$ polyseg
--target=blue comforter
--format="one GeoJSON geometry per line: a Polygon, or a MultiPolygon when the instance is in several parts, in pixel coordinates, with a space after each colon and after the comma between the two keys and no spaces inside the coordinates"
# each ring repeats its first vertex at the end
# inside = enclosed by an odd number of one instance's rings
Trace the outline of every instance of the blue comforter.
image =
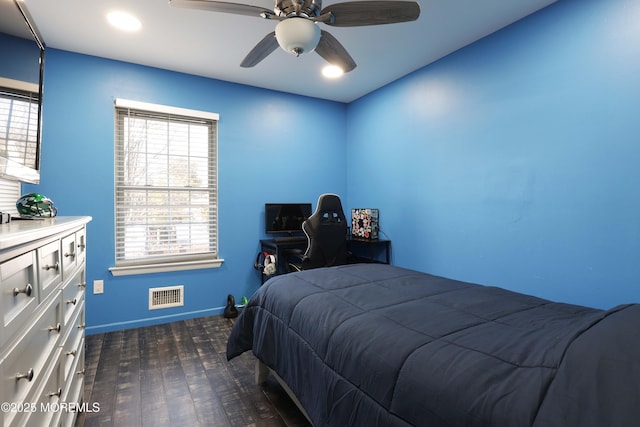
{"type": "Polygon", "coordinates": [[[640,305],[626,305],[607,311],[553,302],[492,287],[471,284],[386,265],[360,264],[317,269],[273,277],[255,293],[233,327],[226,352],[229,359],[249,350],[284,379],[305,408],[315,426],[581,426],[636,426],[640,421],[640,305]]]}

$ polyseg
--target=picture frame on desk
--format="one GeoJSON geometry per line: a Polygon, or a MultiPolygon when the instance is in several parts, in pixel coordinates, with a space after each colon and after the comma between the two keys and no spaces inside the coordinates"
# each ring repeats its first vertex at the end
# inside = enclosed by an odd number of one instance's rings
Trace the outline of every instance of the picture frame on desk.
{"type": "Polygon", "coordinates": [[[378,239],[379,225],[379,210],[371,208],[354,208],[351,212],[351,237],[359,239],[374,240],[378,239]]]}

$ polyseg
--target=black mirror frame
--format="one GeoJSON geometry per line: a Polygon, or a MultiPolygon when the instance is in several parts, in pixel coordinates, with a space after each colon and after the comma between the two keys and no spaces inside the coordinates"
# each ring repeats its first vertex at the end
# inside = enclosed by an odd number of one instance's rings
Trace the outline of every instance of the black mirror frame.
{"type": "Polygon", "coordinates": [[[37,133],[37,146],[36,153],[35,168],[24,166],[0,156],[0,177],[13,180],[36,184],[40,182],[40,172],[42,137],[42,128],[44,80],[45,46],[44,42],[37,29],[32,18],[23,2],[19,0],[11,0],[22,17],[34,41],[39,49],[39,59],[38,106],[37,133]]]}

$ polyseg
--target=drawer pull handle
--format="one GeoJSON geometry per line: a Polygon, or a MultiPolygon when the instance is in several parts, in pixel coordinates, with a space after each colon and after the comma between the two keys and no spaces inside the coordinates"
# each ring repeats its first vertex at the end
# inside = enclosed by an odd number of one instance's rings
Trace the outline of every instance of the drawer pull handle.
{"type": "Polygon", "coordinates": [[[67,354],[65,355],[70,356],[75,356],[77,352],[76,350],[72,350],[65,353],[67,354]]]}
{"type": "Polygon", "coordinates": [[[72,300],[68,300],[67,299],[66,304],[71,304],[75,305],[77,302],[77,298],[73,298],[72,300]]]}
{"type": "Polygon", "coordinates": [[[57,272],[59,269],[59,263],[57,262],[53,265],[46,265],[42,268],[47,271],[51,269],[55,269],[57,272]]]}
{"type": "Polygon", "coordinates": [[[63,389],[59,388],[58,389],[56,392],[52,392],[48,393],[48,397],[51,397],[55,396],[60,397],[63,389]]]}
{"type": "Polygon", "coordinates": [[[75,257],[75,253],[71,252],[73,253],[66,253],[64,254],[65,258],[69,258],[69,257],[73,258],[75,257]]]}
{"type": "Polygon", "coordinates": [[[76,327],[81,330],[85,328],[85,324],[81,324],[76,327]]]}
{"type": "Polygon", "coordinates": [[[80,370],[82,371],[77,371],[76,374],[79,375],[84,375],[85,373],[85,369],[80,370]]]}
{"type": "Polygon", "coordinates": [[[82,283],[78,283],[77,286],[80,288],[85,288],[86,286],[86,282],[80,282],[82,283]]]}
{"type": "Polygon", "coordinates": [[[31,284],[27,284],[24,289],[20,289],[16,288],[13,289],[13,295],[16,296],[22,293],[23,293],[28,297],[30,297],[32,295],[33,289],[31,284]]]}
{"type": "Polygon", "coordinates": [[[32,381],[34,376],[34,372],[32,368],[31,368],[26,372],[28,373],[23,374],[17,373],[15,376],[16,381],[18,381],[22,379],[26,379],[29,383],[30,382],[32,381]]]}
{"type": "Polygon", "coordinates": [[[59,323],[58,322],[56,326],[54,326],[48,327],[47,331],[51,332],[55,331],[55,332],[59,333],[61,329],[61,324],[59,323]]]}
{"type": "Polygon", "coordinates": [[[78,244],[77,247],[83,250],[87,247],[86,246],[85,244],[78,244]]]}

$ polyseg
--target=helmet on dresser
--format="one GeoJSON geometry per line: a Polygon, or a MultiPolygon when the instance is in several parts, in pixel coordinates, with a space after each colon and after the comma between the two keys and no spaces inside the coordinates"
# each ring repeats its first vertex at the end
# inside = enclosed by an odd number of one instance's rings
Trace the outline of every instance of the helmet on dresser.
{"type": "Polygon", "coordinates": [[[24,217],[56,217],[57,211],[52,200],[42,194],[36,193],[29,193],[20,197],[16,203],[16,207],[19,214],[24,217]]]}

